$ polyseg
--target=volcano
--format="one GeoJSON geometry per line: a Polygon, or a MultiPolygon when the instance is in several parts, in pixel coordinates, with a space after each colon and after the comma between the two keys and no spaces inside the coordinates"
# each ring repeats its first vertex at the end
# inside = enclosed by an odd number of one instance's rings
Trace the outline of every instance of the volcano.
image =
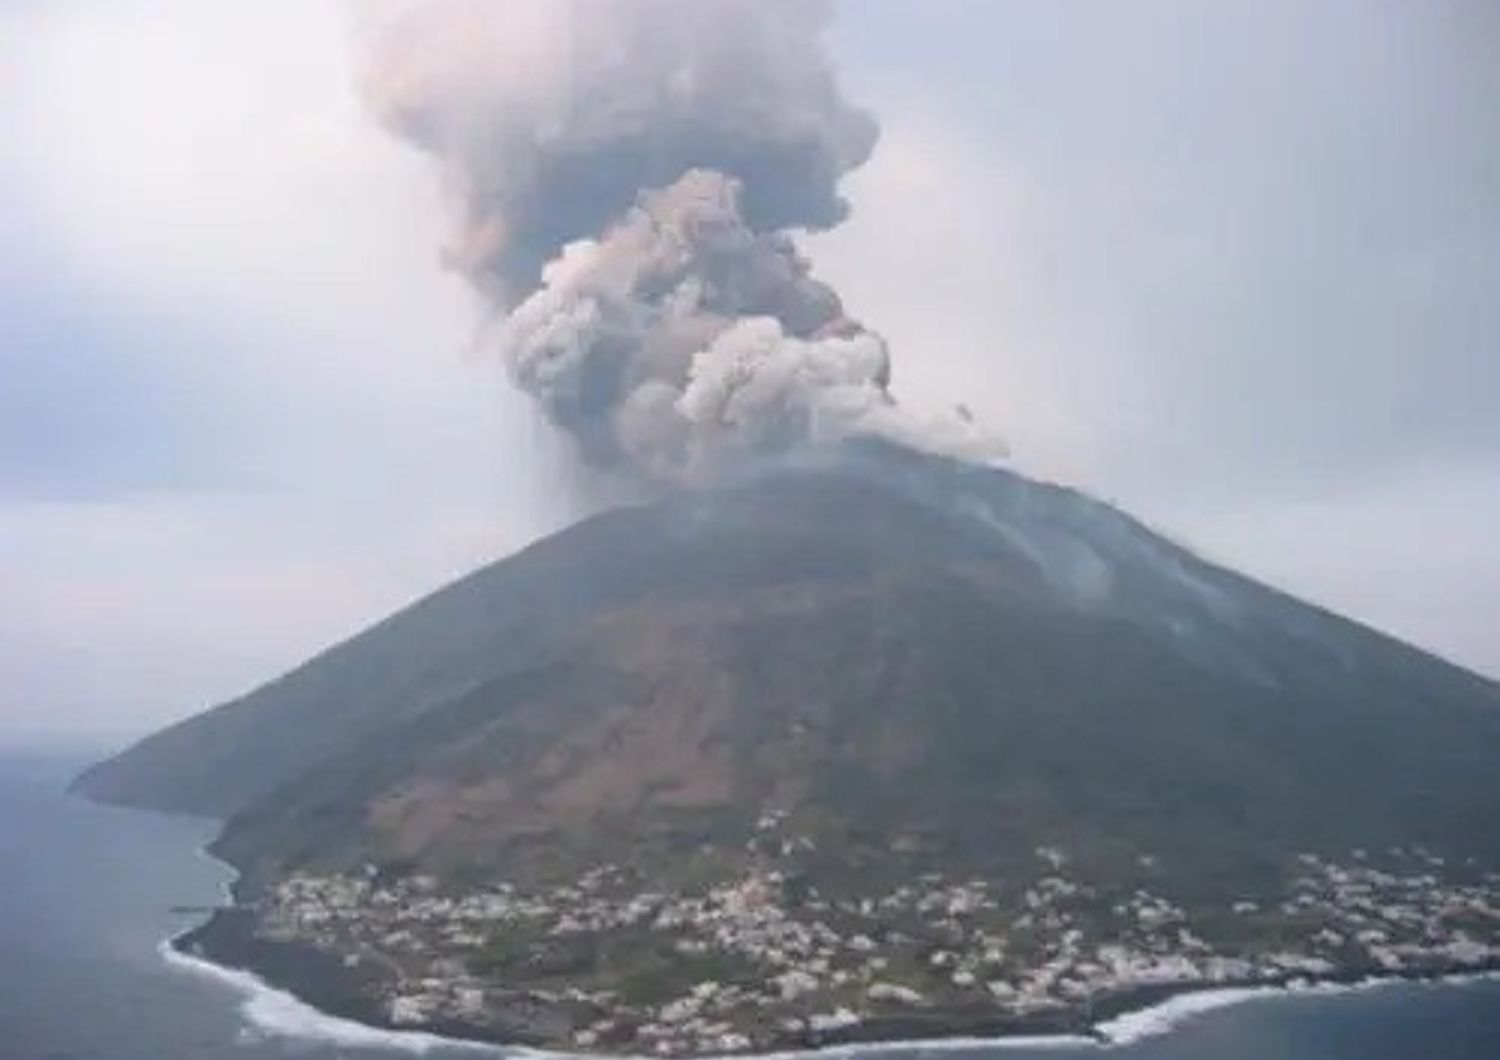
{"type": "Polygon", "coordinates": [[[1500,686],[1406,645],[1201,559],[1117,510],[1073,490],[872,442],[800,457],[720,485],[593,517],[458,581],[240,699],[166,729],[78,777],[77,789],[98,800],[225,818],[213,850],[241,870],[236,902],[183,942],[204,956],[252,969],[327,1009],[368,1021],[576,1051],[678,1056],[799,1047],[856,1039],[1090,1030],[1101,1017],[1183,987],[1500,968],[1500,686]]]}
{"type": "Polygon", "coordinates": [[[544,877],[602,857],[648,863],[664,854],[739,842],[763,812],[795,816],[843,871],[898,858],[984,867],[1053,845],[1106,869],[1149,855],[1206,884],[1271,870],[1294,851],[1422,845],[1460,859],[1500,855],[1500,690],[1493,682],[1201,559],[1112,507],[1067,489],[873,443],[774,467],[723,486],[593,517],[454,583],[250,694],[162,731],[80,777],[77,787],[99,800],[227,817],[222,849],[257,872],[399,861],[449,873],[494,869],[544,877]]]}

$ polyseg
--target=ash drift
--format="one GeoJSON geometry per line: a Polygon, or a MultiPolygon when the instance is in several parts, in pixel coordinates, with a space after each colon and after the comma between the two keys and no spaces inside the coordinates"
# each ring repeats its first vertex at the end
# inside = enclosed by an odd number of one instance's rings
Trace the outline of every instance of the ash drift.
{"type": "Polygon", "coordinates": [[[457,221],[446,255],[502,318],[497,337],[511,376],[576,443],[587,461],[649,484],[701,481],[744,459],[854,435],[877,435],[921,449],[983,462],[999,456],[1003,448],[962,413],[938,420],[915,418],[891,397],[891,361],[884,339],[847,315],[835,290],[814,278],[789,233],[837,225],[849,212],[838,181],[869,158],[878,134],[873,118],[843,99],[822,46],[829,5],[805,0],[433,0],[396,6],[373,30],[364,83],[369,105],[386,126],[439,160],[457,221]]]}

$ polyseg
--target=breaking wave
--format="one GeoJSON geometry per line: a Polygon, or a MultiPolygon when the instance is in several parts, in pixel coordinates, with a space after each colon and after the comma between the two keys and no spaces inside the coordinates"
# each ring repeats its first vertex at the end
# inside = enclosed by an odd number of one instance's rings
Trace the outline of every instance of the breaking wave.
{"type": "Polygon", "coordinates": [[[1259,1000],[1294,997],[1303,994],[1338,995],[1418,983],[1437,986],[1489,981],[1500,982],[1500,972],[1476,972],[1437,976],[1429,979],[1415,979],[1399,976],[1373,976],[1351,982],[1297,980],[1281,985],[1231,987],[1183,992],[1143,1009],[1130,1011],[1095,1025],[1094,1032],[1099,1038],[1094,1044],[1107,1048],[1128,1046],[1144,1039],[1170,1033],[1186,1022],[1209,1012],[1259,1000]]]}
{"type": "Polygon", "coordinates": [[[1105,1046],[1127,1046],[1143,1039],[1168,1033],[1186,1021],[1205,1013],[1262,998],[1286,995],[1292,991],[1280,986],[1240,987],[1195,991],[1175,995],[1147,1008],[1126,1012],[1096,1025],[1094,1029],[1105,1046]]]}
{"type": "Polygon", "coordinates": [[[362,1048],[425,1054],[435,1049],[454,1050],[459,1049],[501,1054],[506,1051],[497,1047],[444,1038],[423,1032],[387,1030],[327,1014],[300,1000],[290,993],[272,986],[251,972],[229,968],[181,951],[174,946],[175,938],[158,943],[158,951],[164,961],[175,968],[217,981],[231,988],[243,998],[240,1010],[246,1023],[245,1036],[250,1037],[286,1038],[319,1041],[347,1048],[362,1048]]]}

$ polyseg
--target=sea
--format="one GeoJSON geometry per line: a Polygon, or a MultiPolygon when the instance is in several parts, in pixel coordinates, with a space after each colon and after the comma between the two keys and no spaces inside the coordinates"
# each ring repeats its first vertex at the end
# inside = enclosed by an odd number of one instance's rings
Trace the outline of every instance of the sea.
{"type": "MultiPolygon", "coordinates": [[[[218,827],[214,821],[99,807],[65,793],[66,782],[86,760],[72,754],[0,753],[0,1060],[305,1060],[424,1057],[440,1060],[526,1054],[522,1051],[447,1042],[422,1034],[392,1033],[328,1017],[246,974],[219,969],[173,952],[165,942],[203,919],[204,909],[224,900],[230,871],[201,852],[218,827]]],[[[1077,1039],[860,1047],[836,1051],[841,1058],[988,1057],[1023,1060],[1500,1060],[1500,982],[1492,978],[1432,984],[1384,983],[1339,990],[1232,992],[1188,995],[1109,1025],[1110,1044],[1077,1039]]]]}

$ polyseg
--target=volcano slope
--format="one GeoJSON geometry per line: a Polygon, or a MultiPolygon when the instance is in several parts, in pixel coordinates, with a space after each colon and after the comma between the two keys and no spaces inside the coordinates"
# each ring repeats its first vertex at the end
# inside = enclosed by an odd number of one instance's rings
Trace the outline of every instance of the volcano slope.
{"type": "MultiPolygon", "coordinates": [[[[1113,508],[1066,488],[871,444],[779,466],[727,485],[596,516],[447,587],[248,695],[157,734],[79,777],[78,789],[99,800],[226,817],[217,851],[243,869],[242,893],[289,917],[286,879],[361,880],[326,909],[414,881],[456,896],[498,884],[538,893],[607,875],[621,895],[718,895],[732,906],[809,902],[828,917],[898,893],[998,911],[981,947],[1007,974],[991,977],[922,924],[871,921],[859,935],[920,941],[896,957],[917,967],[877,1004],[921,1008],[974,984],[992,1001],[1032,991],[1022,1014],[1069,998],[1026,975],[1058,957],[1062,926],[1107,943],[1111,915],[1178,926],[1152,953],[1163,960],[1197,948],[1241,955],[1290,947],[1315,971],[1402,967],[1359,922],[1334,921],[1297,896],[1365,871],[1394,880],[1452,881],[1477,910],[1500,877],[1500,688],[1490,681],[1199,558],[1113,508]],[[1065,898],[1074,910],[1044,939],[1044,914],[1065,898]],[[941,890],[955,880],[979,881],[978,897],[941,890]]],[[[622,980],[607,939],[559,957],[546,939],[573,934],[556,906],[548,928],[465,931],[463,944],[427,943],[422,959],[458,956],[456,976],[502,975],[510,984],[561,975],[615,994],[622,980]]],[[[606,1042],[575,1014],[506,1033],[537,1041],[606,1042]]],[[[634,970],[648,1009],[675,996],[666,961],[634,970]]],[[[712,982],[787,971],[754,963],[684,972],[712,982]]],[[[1476,927],[1424,927],[1433,946],[1488,935],[1487,912],[1476,927]]],[[[1223,965],[1215,978],[1256,978],[1302,966],[1223,965]]],[[[1363,926],[1389,942],[1391,925],[1377,917],[1363,926]]]]}

